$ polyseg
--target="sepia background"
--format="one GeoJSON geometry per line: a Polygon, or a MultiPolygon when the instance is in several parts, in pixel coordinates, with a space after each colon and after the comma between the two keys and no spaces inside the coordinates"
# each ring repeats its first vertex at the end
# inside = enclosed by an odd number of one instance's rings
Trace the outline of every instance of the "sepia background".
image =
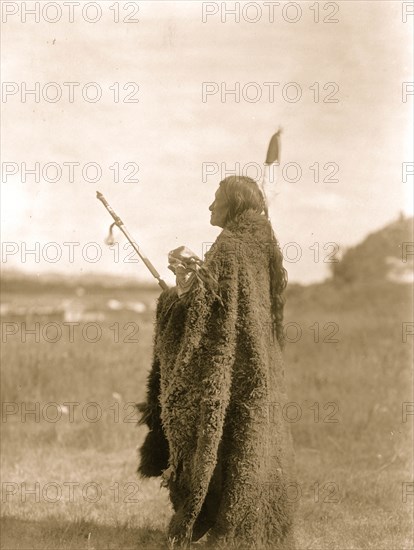
{"type": "Polygon", "coordinates": [[[3,548],[163,548],[163,533],[171,513],[166,493],[157,480],[143,481],[136,477],[136,446],[142,442],[146,429],[137,427],[133,403],[144,399],[146,375],[150,366],[155,302],[160,290],[115,229],[116,244],[109,248],[104,242],[111,219],[95,195],[101,190],[168,283],[175,282],[167,267],[167,251],[185,243],[201,257],[220,230],[209,225],[209,207],[220,180],[233,169],[260,179],[269,138],[280,125],[283,129],[277,195],[271,206],[273,227],[282,247],[289,276],[285,321],[287,342],[285,354],[291,402],[284,417],[292,426],[298,465],[298,487],[292,497],[299,501],[297,549],[411,548],[413,485],[410,449],[413,413],[410,366],[412,359],[412,150],[412,2],[364,1],[324,2],[91,2],[73,8],[73,23],[64,2],[2,2],[2,164],[1,197],[2,278],[2,468],[3,548]],[[67,163],[76,163],[72,179],[67,163]],[[62,98],[54,100],[54,90],[61,90],[62,98]],[[67,83],[74,83],[72,101],[67,83]],[[96,88],[103,96],[92,101],[96,88]],[[230,92],[240,86],[239,98],[230,92]]]}
{"type": "MultiPolygon", "coordinates": [[[[119,23],[114,23],[115,11],[102,1],[102,18],[95,24],[82,20],[80,7],[69,24],[64,10],[60,22],[33,22],[34,15],[22,23],[23,7],[3,25],[3,82],[17,85],[9,95],[3,96],[3,161],[17,164],[17,174],[2,174],[3,240],[43,246],[50,241],[59,243],[63,256],[57,263],[29,255],[23,266],[21,250],[6,256],[7,265],[34,272],[59,271],[73,274],[83,270],[149,279],[145,268],[129,264],[115,265],[113,254],[102,246],[102,258],[94,265],[82,257],[81,248],[88,242],[103,244],[108,218],[95,198],[96,188],[104,193],[158,269],[166,273],[166,252],[183,243],[202,255],[202,242],[213,242],[219,231],[209,225],[209,208],[222,173],[203,177],[203,163],[226,164],[227,170],[253,162],[262,169],[269,139],[279,125],[284,126],[282,164],[297,163],[302,173],[299,181],[294,167],[281,174],[275,227],[280,243],[299,243],[303,255],[299,261],[289,263],[290,280],[304,282],[323,280],[328,268],[307,249],[316,242],[336,242],[341,248],[359,242],[366,234],[393,220],[401,212],[412,213],[412,177],[403,182],[402,164],[410,161],[412,94],[403,103],[402,86],[411,79],[410,15],[404,25],[401,2],[362,2],[320,3],[318,24],[312,2],[301,3],[301,15],[293,8],[282,10],[289,2],[274,8],[274,22],[270,23],[270,8],[255,2],[261,11],[240,8],[240,23],[224,11],[210,16],[214,2],[203,8],[203,2],[145,2],[120,6],[119,23]],[[52,183],[29,174],[22,184],[22,162],[31,170],[38,161],[41,171],[47,163],[56,162],[62,170],[61,179],[52,183]],[[81,172],[84,164],[96,162],[103,173],[96,184],[85,180],[81,172]],[[83,99],[82,90],[90,82],[99,84],[103,97],[93,104],[83,99]],[[53,104],[42,97],[46,84],[58,83],[63,97],[53,104]],[[203,83],[216,83],[220,91],[203,99],[203,83]],[[81,242],[71,264],[64,242],[81,242]],[[236,81],[241,87],[239,102],[229,93],[222,99],[221,91],[234,90],[236,81]],[[135,168],[123,168],[127,162],[140,166],[133,183],[124,182],[135,168]],[[33,90],[37,81],[40,88],[40,102],[22,90],[33,90]],[[77,162],[72,183],[65,162],[77,162]],[[115,184],[113,165],[120,163],[120,182],[115,184]],[[67,82],[77,83],[71,104],[67,82]],[[119,103],[114,103],[114,83],[119,83],[119,103]],[[320,163],[320,182],[315,180],[315,164],[320,163]],[[336,163],[339,172],[332,174],[333,167],[323,168],[326,163],[336,163]],[[301,92],[301,98],[295,101],[298,88],[284,86],[294,82],[301,92]],[[123,103],[129,94],[139,103],[123,103]],[[276,83],[273,101],[270,96],[271,82],[276,83]],[[139,23],[121,23],[127,16],[139,23]],[[124,89],[124,85],[131,82],[140,87],[124,89]],[[317,103],[315,82],[321,88],[317,103]]],[[[52,20],[57,12],[50,8],[44,14],[52,20]]],[[[246,172],[255,178],[258,169],[253,166],[246,172]]],[[[49,179],[54,180],[55,169],[49,168],[49,179]]],[[[96,12],[92,9],[86,12],[92,19],[96,12]]],[[[55,97],[51,87],[45,96],[55,97]]],[[[45,257],[55,258],[52,249],[45,257]]],[[[91,167],[90,180],[96,176],[91,167]]]]}

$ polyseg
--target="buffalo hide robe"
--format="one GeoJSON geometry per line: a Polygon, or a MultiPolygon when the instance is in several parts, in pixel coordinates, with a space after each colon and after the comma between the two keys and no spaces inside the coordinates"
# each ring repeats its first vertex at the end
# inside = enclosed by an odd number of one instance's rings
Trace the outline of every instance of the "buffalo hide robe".
{"type": "Polygon", "coordinates": [[[171,542],[184,547],[207,533],[210,542],[220,548],[279,549],[290,550],[294,547],[292,527],[295,500],[288,488],[294,483],[294,459],[289,425],[279,414],[286,401],[283,361],[281,351],[272,327],[269,270],[271,238],[271,226],[263,215],[248,211],[226,226],[206,256],[204,267],[212,277],[188,295],[179,299],[175,289],[164,290],[158,301],[152,370],[148,380],[146,402],[139,405],[142,415],[141,423],[145,423],[150,430],[140,451],[141,457],[139,472],[144,476],[162,476],[163,482],[168,488],[174,511],[169,527],[168,535],[171,542]]]}

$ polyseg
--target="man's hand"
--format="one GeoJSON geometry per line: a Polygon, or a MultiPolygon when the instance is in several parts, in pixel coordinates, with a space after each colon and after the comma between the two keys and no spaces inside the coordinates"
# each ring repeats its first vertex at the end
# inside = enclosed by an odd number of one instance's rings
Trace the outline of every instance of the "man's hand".
{"type": "Polygon", "coordinates": [[[197,284],[197,271],[203,263],[201,259],[193,252],[185,246],[182,246],[170,252],[168,256],[169,264],[168,268],[176,275],[177,294],[180,297],[186,294],[193,289],[195,284],[197,284]]]}

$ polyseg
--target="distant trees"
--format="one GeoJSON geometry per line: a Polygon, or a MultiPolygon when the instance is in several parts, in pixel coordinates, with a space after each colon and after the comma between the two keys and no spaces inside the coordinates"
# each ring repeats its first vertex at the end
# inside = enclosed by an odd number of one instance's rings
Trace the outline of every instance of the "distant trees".
{"type": "Polygon", "coordinates": [[[337,263],[330,264],[333,280],[340,283],[350,283],[360,281],[371,281],[387,280],[390,270],[401,264],[402,270],[413,261],[408,256],[403,263],[403,253],[407,248],[407,243],[413,243],[413,218],[407,218],[401,213],[396,221],[376,232],[368,235],[362,243],[347,249],[337,263]]]}

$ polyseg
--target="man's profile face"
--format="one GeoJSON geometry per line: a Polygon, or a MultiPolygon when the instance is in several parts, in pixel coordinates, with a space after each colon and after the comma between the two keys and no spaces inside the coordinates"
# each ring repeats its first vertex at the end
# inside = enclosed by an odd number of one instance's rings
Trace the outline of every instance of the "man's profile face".
{"type": "Polygon", "coordinates": [[[221,227],[223,228],[225,223],[228,211],[228,205],[226,197],[222,186],[220,186],[215,194],[215,198],[214,202],[210,205],[209,209],[211,212],[211,216],[210,221],[211,225],[221,227]]]}

